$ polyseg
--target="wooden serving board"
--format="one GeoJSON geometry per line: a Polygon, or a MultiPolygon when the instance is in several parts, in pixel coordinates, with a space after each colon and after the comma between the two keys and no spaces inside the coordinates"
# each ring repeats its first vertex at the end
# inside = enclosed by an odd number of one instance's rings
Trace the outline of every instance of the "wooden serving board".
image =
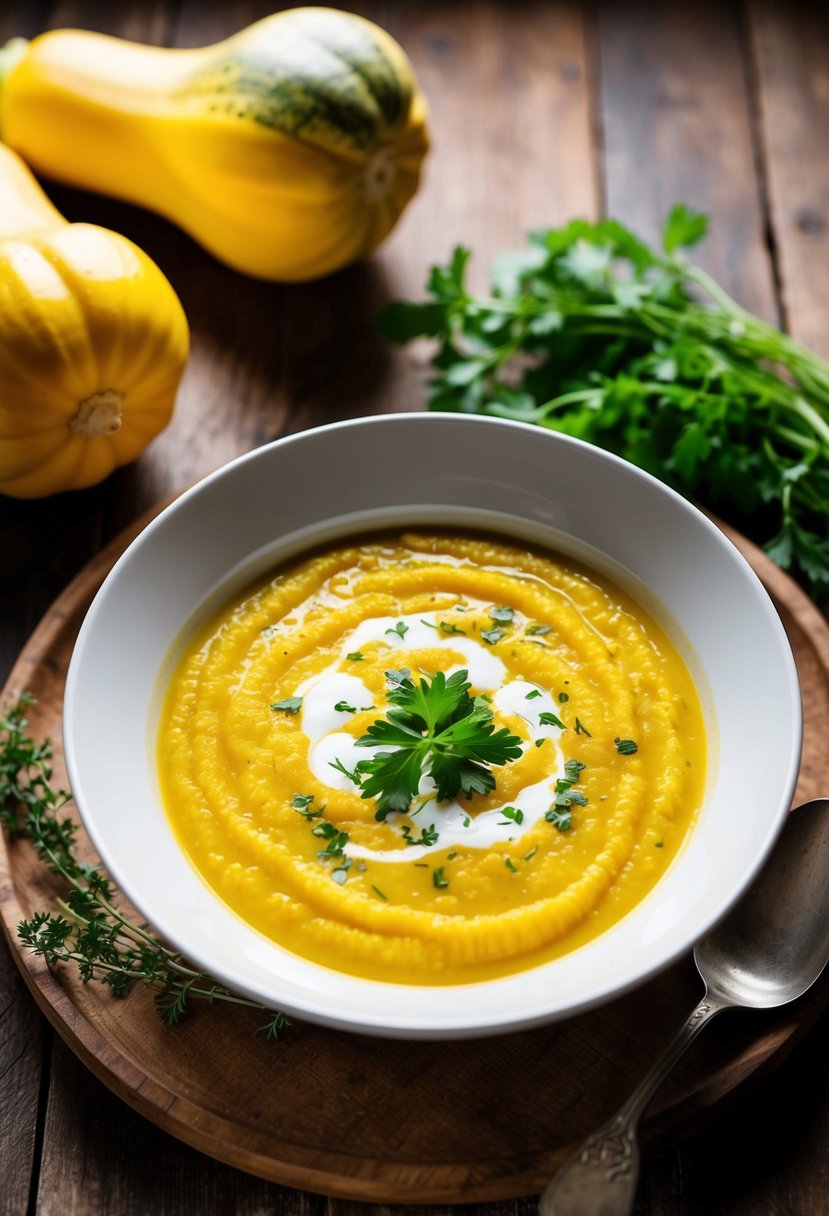
{"type": "MultiPolygon", "coordinates": [[[[8,843],[0,858],[0,911],[11,949],[40,1008],[70,1047],[105,1084],[158,1126],[217,1159],[276,1182],[354,1200],[384,1202],[481,1202],[537,1193],[585,1135],[617,1108],[658,1050],[671,1037],[700,996],[700,985],[690,956],[633,993],[589,1014],[529,1032],[465,1042],[400,1042],[371,1039],[296,1023],[276,1045],[254,1035],[261,1018],[253,1011],[204,1005],[176,1030],[163,1026],[146,991],[137,989],[125,1000],[116,1000],[98,985],[83,986],[69,969],[52,974],[17,942],[16,925],[35,910],[52,906],[55,884],[24,842],[8,843]]],[[[829,982],[823,982],[801,1001],[778,1014],[730,1013],[692,1049],[657,1097],[642,1129],[644,1145],[693,1130],[705,1114],[750,1077],[778,1062],[819,1015],[829,995],[829,982]]],[[[797,586],[742,537],[729,533],[773,595],[793,645],[801,678],[806,722],[803,762],[796,802],[829,793],[829,626],[797,586]]],[[[131,536],[125,535],[96,558],[55,603],[22,652],[2,697],[6,705],[26,689],[38,699],[29,716],[35,737],[55,740],[57,780],[65,783],[60,746],[63,681],[76,633],[98,585],[131,536]]]]}

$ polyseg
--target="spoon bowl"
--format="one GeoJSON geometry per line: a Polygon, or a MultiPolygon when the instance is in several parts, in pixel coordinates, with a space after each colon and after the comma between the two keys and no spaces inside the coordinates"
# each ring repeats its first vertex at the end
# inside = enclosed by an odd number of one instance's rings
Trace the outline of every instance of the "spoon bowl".
{"type": "Polygon", "coordinates": [[[587,1139],[575,1156],[558,1173],[539,1198],[540,1216],[625,1216],[632,1211],[639,1169],[637,1126],[654,1093],[698,1033],[717,1013],[732,1007],[767,1009],[782,1006],[802,996],[819,978],[829,958],[829,797],[803,804],[789,815],[772,854],[756,880],[735,906],[695,948],[694,960],[705,985],[705,995],[679,1033],[616,1114],[587,1139]]]}
{"type": "Polygon", "coordinates": [[[751,888],[719,925],[698,944],[694,952],[695,962],[710,995],[719,997],[724,1004],[752,1008],[774,1008],[798,998],[817,980],[829,956],[829,799],[816,799],[792,811],[770,858],[751,888]]]}

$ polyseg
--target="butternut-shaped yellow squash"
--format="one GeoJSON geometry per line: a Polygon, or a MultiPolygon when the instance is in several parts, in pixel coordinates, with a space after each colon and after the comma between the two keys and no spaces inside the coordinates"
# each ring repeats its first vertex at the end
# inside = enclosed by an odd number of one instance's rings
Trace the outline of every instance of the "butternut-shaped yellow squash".
{"type": "Polygon", "coordinates": [[[0,493],[22,498],[33,498],[96,484],[118,466],[133,460],[169,420],[188,349],[188,325],[178,298],[159,268],[128,238],[94,225],[66,222],[14,152],[0,144],[0,493]]]}
{"type": "Polygon", "coordinates": [[[426,105],[408,60],[396,42],[376,25],[353,14],[322,8],[302,8],[275,13],[216,45],[199,49],[170,49],[145,46],[94,33],[66,30],[45,33],[29,43],[17,38],[5,48],[0,69],[0,135],[38,171],[65,182],[136,202],[171,218],[226,264],[252,276],[281,281],[307,280],[331,272],[368,254],[390,231],[418,186],[422,160],[427,150],[426,105]]]}

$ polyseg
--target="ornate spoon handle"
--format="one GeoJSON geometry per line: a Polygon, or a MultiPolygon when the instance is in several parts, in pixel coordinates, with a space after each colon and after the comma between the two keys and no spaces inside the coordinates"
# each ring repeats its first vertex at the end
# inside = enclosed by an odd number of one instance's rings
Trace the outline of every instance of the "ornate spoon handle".
{"type": "Polygon", "coordinates": [[[618,1112],[588,1138],[574,1156],[559,1171],[541,1195],[539,1203],[540,1216],[628,1216],[633,1207],[639,1171],[639,1152],[637,1134],[639,1120],[654,1093],[696,1036],[715,1015],[731,1005],[707,993],[663,1054],[646,1074],[618,1112]]]}

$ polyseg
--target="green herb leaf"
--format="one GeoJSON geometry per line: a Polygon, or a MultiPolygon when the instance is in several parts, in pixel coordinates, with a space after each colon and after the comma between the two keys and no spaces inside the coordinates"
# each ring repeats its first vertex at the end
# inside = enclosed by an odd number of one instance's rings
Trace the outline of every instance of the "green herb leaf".
{"type": "Polygon", "coordinates": [[[488,645],[494,645],[502,639],[506,635],[506,630],[499,627],[494,627],[491,629],[485,630],[481,630],[481,637],[488,645]]]}
{"type": "Polygon", "coordinates": [[[402,621],[398,621],[395,626],[385,630],[385,634],[396,634],[402,639],[404,639],[406,634],[409,630],[409,626],[402,621]]]}
{"type": "Polygon", "coordinates": [[[63,879],[69,889],[65,897],[55,899],[62,913],[37,909],[17,927],[20,943],[52,968],[59,964],[76,971],[82,981],[102,983],[117,998],[126,998],[136,983],[153,991],[157,1012],[168,1026],[178,1025],[186,1015],[193,1001],[228,1003],[264,1011],[268,1020],[256,1032],[275,1039],[289,1023],[284,1014],[232,992],[196,968],[152,933],[145,924],[122,912],[116,887],[99,866],[92,866],[80,858],[76,822],[65,812],[72,795],[52,786],[51,742],[36,743],[28,734],[27,709],[34,701],[25,693],[8,712],[0,711],[0,820],[12,837],[29,841],[44,868],[63,879]]]}
{"type": "Polygon", "coordinates": [[[527,635],[533,636],[540,635],[547,635],[551,630],[551,625],[535,624],[527,627],[526,631],[527,635]]]}
{"type": "Polygon", "coordinates": [[[616,737],[615,742],[617,751],[620,755],[627,756],[635,754],[638,750],[638,746],[635,741],[628,739],[623,739],[616,737]]]}
{"type": "Polygon", "coordinates": [[[501,824],[503,827],[507,822],[512,822],[518,825],[522,824],[524,820],[524,815],[523,811],[512,806],[507,806],[502,809],[500,813],[504,816],[504,820],[501,824]]]}
{"type": "Polygon", "coordinates": [[[440,671],[430,681],[423,676],[416,685],[409,677],[396,673],[390,678],[388,717],[371,723],[366,734],[357,741],[358,746],[394,747],[358,764],[363,798],[377,797],[376,819],[384,819],[390,811],[407,810],[425,772],[433,778],[438,802],[462,793],[469,797],[477,793],[488,793],[496,784],[490,768],[516,759],[521,753],[521,740],[503,728],[495,731],[492,711],[486,702],[469,696],[468,672],[460,670],[448,678],[440,671]]]}
{"type": "Polygon", "coordinates": [[[462,629],[452,622],[441,621],[439,625],[440,631],[448,635],[462,635],[466,636],[466,631],[462,629]]]}
{"type": "Polygon", "coordinates": [[[285,699],[271,704],[270,709],[276,711],[284,711],[292,715],[296,715],[299,711],[303,702],[303,698],[299,696],[285,699]]]}
{"type": "Polygon", "coordinates": [[[335,704],[334,709],[337,712],[357,713],[356,707],[348,704],[342,699],[335,704]]]}
{"type": "Polygon", "coordinates": [[[364,661],[364,656],[361,652],[357,651],[346,654],[346,659],[353,662],[364,661]]]}
{"type": "Polygon", "coordinates": [[[505,623],[513,621],[515,614],[514,608],[510,606],[497,606],[490,609],[488,614],[492,620],[505,623]]]}
{"type": "Polygon", "coordinates": [[[438,889],[448,888],[449,882],[444,873],[444,867],[440,867],[433,870],[432,877],[434,887],[438,889]]]}
{"type": "Polygon", "coordinates": [[[533,700],[538,698],[542,696],[541,691],[537,689],[533,689],[530,693],[526,694],[525,700],[533,700]]]}
{"type": "Polygon", "coordinates": [[[559,717],[550,711],[544,711],[539,714],[539,725],[550,725],[563,730],[567,729],[565,725],[559,717]]]}

